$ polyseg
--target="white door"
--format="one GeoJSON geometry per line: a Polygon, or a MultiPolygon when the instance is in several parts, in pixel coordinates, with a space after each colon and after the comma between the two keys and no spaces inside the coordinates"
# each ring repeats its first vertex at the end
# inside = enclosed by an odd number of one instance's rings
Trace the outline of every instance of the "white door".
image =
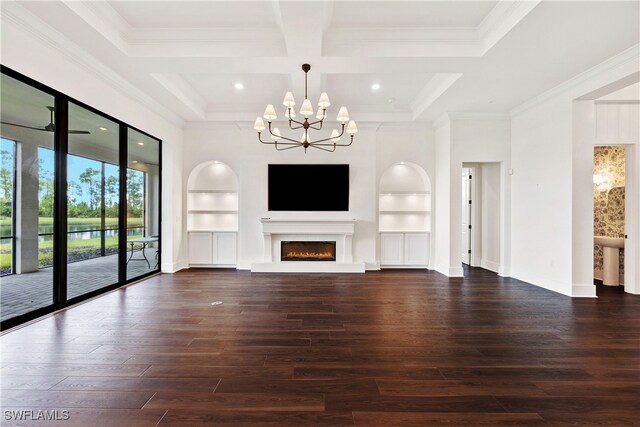
{"type": "Polygon", "coordinates": [[[402,233],[381,233],[381,257],[380,261],[381,265],[387,265],[391,266],[396,265],[404,265],[404,241],[402,233]]]}
{"type": "Polygon", "coordinates": [[[213,264],[218,265],[231,266],[235,266],[237,262],[236,240],[236,233],[214,233],[213,238],[213,264]]]}
{"type": "Polygon", "coordinates": [[[189,232],[189,263],[192,265],[212,265],[212,233],[208,232],[189,232]]]}
{"type": "Polygon", "coordinates": [[[429,241],[427,233],[405,233],[404,238],[404,253],[405,257],[404,260],[406,265],[421,266],[427,266],[428,262],[429,248],[429,241]]]}
{"type": "Polygon", "coordinates": [[[467,168],[462,168],[462,230],[461,228],[462,236],[462,263],[469,265],[471,257],[470,251],[471,247],[471,202],[472,198],[471,189],[471,169],[467,168]]]}

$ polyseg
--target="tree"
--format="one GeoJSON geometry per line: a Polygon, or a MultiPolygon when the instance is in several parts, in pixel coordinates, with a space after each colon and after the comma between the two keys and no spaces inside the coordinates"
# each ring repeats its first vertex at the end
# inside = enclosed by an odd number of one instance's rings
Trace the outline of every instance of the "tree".
{"type": "Polygon", "coordinates": [[[119,197],[119,177],[115,175],[111,175],[106,177],[105,182],[105,213],[106,217],[113,218],[118,217],[119,197]]]}
{"type": "Polygon", "coordinates": [[[79,178],[81,183],[86,185],[89,193],[89,205],[91,212],[89,212],[89,216],[95,217],[100,216],[101,196],[101,171],[93,168],[88,168],[83,172],[81,173],[79,178]]]}
{"type": "Polygon", "coordinates": [[[127,217],[142,217],[143,213],[144,193],[144,173],[133,169],[127,169],[127,217]]]}
{"type": "Polygon", "coordinates": [[[39,193],[39,217],[53,217],[54,203],[54,183],[52,171],[47,166],[47,160],[40,155],[40,149],[39,152],[39,169],[38,173],[39,193]]]}
{"type": "Polygon", "coordinates": [[[0,151],[1,164],[0,167],[0,217],[11,217],[14,198],[14,159],[13,150],[4,149],[0,151]]]}

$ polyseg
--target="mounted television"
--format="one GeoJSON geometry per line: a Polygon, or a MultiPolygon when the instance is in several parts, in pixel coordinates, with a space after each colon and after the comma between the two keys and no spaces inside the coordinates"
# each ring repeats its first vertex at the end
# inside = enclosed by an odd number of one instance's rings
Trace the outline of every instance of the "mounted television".
{"type": "Polygon", "coordinates": [[[349,211],[349,164],[311,165],[305,164],[268,164],[268,211],[349,211]]]}

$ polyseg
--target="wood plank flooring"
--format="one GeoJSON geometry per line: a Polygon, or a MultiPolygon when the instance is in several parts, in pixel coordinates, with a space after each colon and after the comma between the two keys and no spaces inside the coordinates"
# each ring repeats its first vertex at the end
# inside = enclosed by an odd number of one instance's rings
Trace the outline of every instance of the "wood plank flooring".
{"type": "Polygon", "coordinates": [[[347,425],[370,426],[639,426],[640,418],[640,298],[612,289],[601,289],[599,299],[572,299],[479,269],[467,269],[467,279],[449,279],[430,271],[387,271],[362,274],[263,274],[218,270],[190,270],[171,275],[160,275],[85,303],[1,336],[1,426],[230,426],[347,425]],[[69,419],[62,421],[10,420],[21,411],[68,411],[69,419]]]}

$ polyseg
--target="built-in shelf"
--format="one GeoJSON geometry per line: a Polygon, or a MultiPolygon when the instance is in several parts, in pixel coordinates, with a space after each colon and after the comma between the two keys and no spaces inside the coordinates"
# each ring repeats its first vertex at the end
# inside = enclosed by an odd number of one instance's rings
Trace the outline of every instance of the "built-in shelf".
{"type": "Polygon", "coordinates": [[[188,193],[193,194],[237,194],[237,192],[236,191],[222,190],[188,190],[188,193]]]}
{"type": "Polygon", "coordinates": [[[238,211],[239,210],[218,209],[195,209],[191,210],[188,210],[188,213],[194,213],[192,214],[201,213],[223,214],[225,213],[237,213],[238,211]]]}
{"type": "Polygon", "coordinates": [[[379,212],[382,214],[423,214],[428,213],[431,211],[427,210],[380,210],[379,212]]]}
{"type": "Polygon", "coordinates": [[[407,191],[382,191],[381,190],[380,195],[403,195],[407,196],[416,195],[428,195],[432,194],[428,191],[415,191],[409,190],[407,191]]]}
{"type": "Polygon", "coordinates": [[[236,229],[223,229],[219,228],[213,229],[202,228],[200,229],[188,229],[187,232],[200,232],[221,233],[236,233],[239,231],[236,229]]]}
{"type": "Polygon", "coordinates": [[[378,231],[380,232],[378,233],[403,233],[407,234],[412,233],[425,233],[429,234],[429,232],[428,231],[420,230],[413,230],[393,229],[382,229],[378,231]]]}
{"type": "Polygon", "coordinates": [[[187,227],[189,234],[189,265],[197,267],[235,267],[237,259],[237,244],[239,221],[238,217],[239,201],[237,176],[230,167],[220,162],[207,162],[193,169],[188,182],[187,207],[187,227]]]}

